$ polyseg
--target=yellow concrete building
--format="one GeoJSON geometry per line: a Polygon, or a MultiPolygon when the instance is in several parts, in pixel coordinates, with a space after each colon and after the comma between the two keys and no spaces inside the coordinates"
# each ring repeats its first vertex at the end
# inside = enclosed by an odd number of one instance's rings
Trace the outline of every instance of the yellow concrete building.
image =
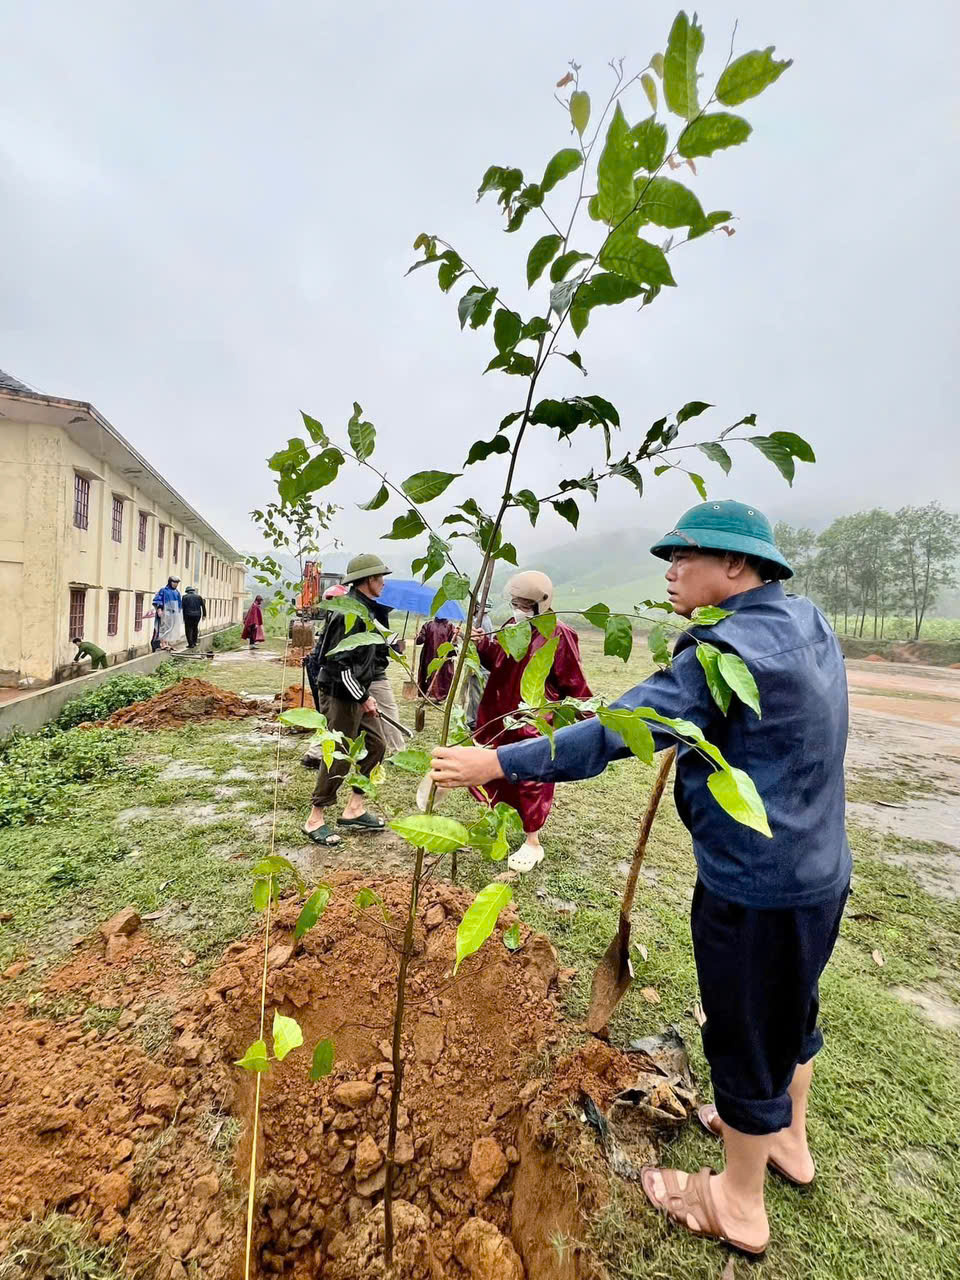
{"type": "Polygon", "coordinates": [[[181,579],[181,592],[193,585],[205,599],[207,611],[201,634],[239,621],[243,612],[245,570],[238,554],[89,403],[38,394],[0,370],[0,686],[31,685],[56,681],[69,673],[77,633],[105,649],[112,664],[150,650],[152,598],[171,574],[181,579]]]}

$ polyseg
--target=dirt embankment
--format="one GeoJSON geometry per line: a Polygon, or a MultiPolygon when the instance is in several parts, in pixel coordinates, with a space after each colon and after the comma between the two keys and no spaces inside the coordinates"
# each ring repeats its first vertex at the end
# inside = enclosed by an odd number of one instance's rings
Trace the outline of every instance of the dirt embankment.
{"type": "MultiPolygon", "coordinates": [[[[129,1268],[166,1280],[197,1274],[228,1280],[242,1275],[244,1212],[255,1079],[232,1064],[258,1036],[262,932],[230,946],[215,972],[199,986],[145,924],[120,946],[91,940],[45,985],[41,1007],[92,1005],[93,1011],[44,1018],[21,1006],[8,1010],[0,1031],[0,1238],[0,1249],[25,1218],[59,1209],[85,1222],[96,1239],[126,1249],[129,1268]],[[172,1025],[172,1038],[155,1037],[158,1013],[172,1025]]],[[[470,897],[449,885],[427,883],[419,907],[405,1027],[406,1066],[397,1147],[398,1278],[437,1280],[573,1280],[594,1274],[581,1245],[557,1253],[551,1239],[583,1240],[584,1156],[567,1160],[558,1137],[573,1115],[569,1108],[584,1088],[602,1106],[636,1073],[635,1061],[593,1040],[561,1063],[548,1085],[537,1074],[561,1040],[574,1032],[559,1010],[557,958],[547,939],[525,931],[520,951],[509,952],[501,941],[512,914],[506,911],[493,938],[451,978],[456,925],[470,897]]],[[[361,912],[353,903],[365,880],[345,872],[332,877],[333,897],[325,915],[294,953],[291,934],[300,903],[282,900],[275,915],[267,1008],[267,1039],[274,1010],[298,1018],[306,1043],[263,1077],[254,1248],[257,1273],[348,1280],[381,1275],[382,1194],[392,1068],[389,1043],[398,954],[409,885],[401,879],[376,883],[389,919],[375,905],[361,912]],[[336,1044],[333,1072],[317,1083],[307,1078],[313,1045],[328,1036],[336,1044]]],[[[596,1140],[586,1131],[577,1139],[596,1160],[596,1140]]]]}
{"type": "Polygon", "coordinates": [[[229,691],[198,678],[185,678],[150,699],[132,704],[117,711],[103,723],[110,728],[134,728],[152,730],[179,727],[187,723],[218,719],[241,718],[262,713],[262,707],[257,703],[248,701],[229,691]]]}

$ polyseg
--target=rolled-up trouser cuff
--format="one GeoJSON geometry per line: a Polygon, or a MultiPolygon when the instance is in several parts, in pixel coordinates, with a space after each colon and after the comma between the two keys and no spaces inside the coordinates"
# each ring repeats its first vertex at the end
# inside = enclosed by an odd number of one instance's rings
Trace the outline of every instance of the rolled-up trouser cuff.
{"type": "Polygon", "coordinates": [[[716,1087],[714,1083],[714,1100],[720,1119],[727,1125],[739,1132],[750,1135],[765,1135],[774,1133],[789,1126],[792,1121],[792,1101],[788,1093],[769,1099],[751,1099],[739,1098],[716,1087]]]}

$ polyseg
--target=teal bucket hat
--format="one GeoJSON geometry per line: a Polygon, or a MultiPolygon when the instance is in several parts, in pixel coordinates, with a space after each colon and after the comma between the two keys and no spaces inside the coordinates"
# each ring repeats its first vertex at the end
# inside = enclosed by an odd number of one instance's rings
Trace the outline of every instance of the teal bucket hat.
{"type": "Polygon", "coordinates": [[[652,554],[667,561],[676,548],[698,548],[745,553],[759,557],[778,566],[781,571],[778,577],[785,579],[793,576],[794,571],[776,545],[770,523],[766,516],[756,508],[733,500],[701,503],[685,512],[675,527],[650,548],[652,554]]]}

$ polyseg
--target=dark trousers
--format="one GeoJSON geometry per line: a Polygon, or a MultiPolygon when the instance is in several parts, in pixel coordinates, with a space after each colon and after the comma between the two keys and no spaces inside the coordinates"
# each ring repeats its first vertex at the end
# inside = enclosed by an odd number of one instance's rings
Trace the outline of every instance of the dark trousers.
{"type": "Polygon", "coordinates": [[[186,639],[188,647],[196,647],[198,643],[198,638],[200,619],[199,617],[190,617],[184,616],[184,626],[186,639]]]}
{"type": "Polygon", "coordinates": [[[720,899],[697,881],[690,919],[705,1024],[702,1029],[704,1051],[711,1069],[715,1102],[721,1120],[739,1132],[756,1135],[771,1134],[791,1125],[792,1104],[788,1091],[796,1067],[811,1060],[824,1043],[818,1024],[819,1002],[818,981],[834,949],[849,889],[827,903],[798,908],[754,909],[720,899]]]}
{"type": "MultiPolygon", "coordinates": [[[[320,690],[320,712],[326,717],[328,728],[341,733],[350,738],[356,738],[361,731],[365,733],[366,753],[358,765],[359,772],[368,777],[374,769],[384,758],[386,747],[382,726],[378,716],[366,714],[362,711],[362,704],[346,701],[333,696],[328,691],[320,690]]],[[[328,770],[321,757],[312,802],[316,807],[325,807],[333,802],[340,787],[350,768],[348,760],[335,759],[328,770]]]]}

